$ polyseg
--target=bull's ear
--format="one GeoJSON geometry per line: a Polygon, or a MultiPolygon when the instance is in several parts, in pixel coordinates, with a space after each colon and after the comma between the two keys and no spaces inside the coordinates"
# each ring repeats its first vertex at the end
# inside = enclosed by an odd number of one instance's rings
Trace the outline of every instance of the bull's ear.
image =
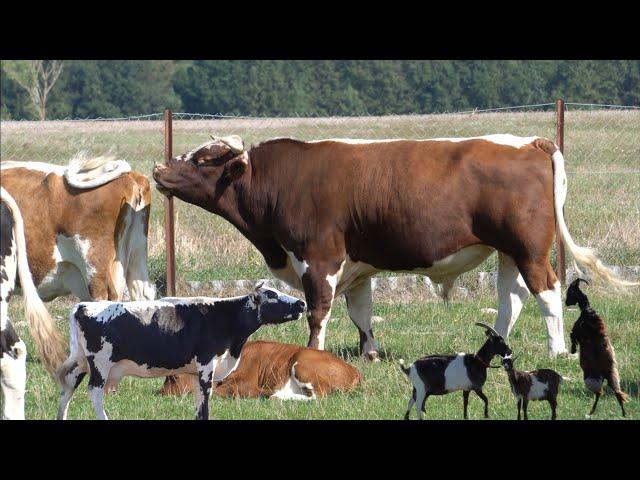
{"type": "Polygon", "coordinates": [[[246,171],[248,167],[248,156],[246,152],[234,158],[226,163],[224,169],[224,174],[229,180],[233,180],[243,175],[246,171]]]}

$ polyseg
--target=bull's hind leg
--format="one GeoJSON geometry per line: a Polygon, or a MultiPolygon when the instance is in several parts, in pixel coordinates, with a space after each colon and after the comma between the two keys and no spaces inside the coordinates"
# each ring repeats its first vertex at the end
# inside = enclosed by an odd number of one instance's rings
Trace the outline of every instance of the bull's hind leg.
{"type": "Polygon", "coordinates": [[[528,297],[530,293],[518,268],[514,260],[507,254],[500,252],[498,254],[499,262],[497,286],[499,305],[497,318],[495,324],[495,329],[506,339],[518,318],[524,303],[528,297]]]}
{"type": "Polygon", "coordinates": [[[374,339],[371,325],[372,309],[372,300],[371,279],[365,279],[364,281],[348,290],[345,294],[349,316],[358,329],[360,340],[360,354],[364,355],[365,359],[376,361],[379,355],[377,342],[374,339]]]}
{"type": "Polygon", "coordinates": [[[527,259],[516,262],[530,291],[533,292],[541,312],[545,320],[548,337],[548,346],[549,356],[553,358],[560,354],[568,353],[565,343],[564,334],[562,302],[560,284],[548,259],[540,260],[527,259]]]}

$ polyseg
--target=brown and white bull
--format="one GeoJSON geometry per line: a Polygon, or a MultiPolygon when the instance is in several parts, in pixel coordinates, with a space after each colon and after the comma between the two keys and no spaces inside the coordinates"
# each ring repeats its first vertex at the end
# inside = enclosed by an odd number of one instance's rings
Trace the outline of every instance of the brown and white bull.
{"type": "MultiPolygon", "coordinates": [[[[358,369],[330,353],[296,345],[266,341],[248,341],[243,348],[240,361],[237,369],[213,388],[213,392],[216,396],[235,398],[253,398],[266,397],[287,400],[307,400],[324,397],[336,391],[346,392],[358,386],[362,380],[362,375],[358,369]]],[[[193,381],[189,375],[179,375],[168,380],[160,391],[164,395],[179,395],[193,391],[193,381]]]]}
{"type": "Polygon", "coordinates": [[[589,249],[574,244],[562,215],[567,186],[563,155],[552,141],[539,137],[518,137],[510,135],[491,135],[482,137],[420,140],[339,140],[301,141],[285,138],[269,140],[245,150],[239,136],[215,139],[154,168],[153,175],[159,190],[224,217],[258,248],[274,276],[304,291],[308,305],[309,346],[323,350],[327,325],[335,296],[345,293],[349,314],[360,333],[360,352],[374,359],[379,353],[371,328],[372,297],[369,277],[382,270],[423,273],[438,283],[450,284],[459,275],[474,268],[495,251],[499,254],[498,290],[499,306],[495,329],[506,338],[531,291],[546,321],[550,356],[566,352],[560,286],[549,260],[556,222],[568,251],[589,273],[610,283],[629,284],[616,278],[589,249]]]}
{"type": "Polygon", "coordinates": [[[76,295],[81,301],[100,300],[122,300],[126,284],[133,300],[155,299],[155,289],[148,279],[147,258],[147,241],[151,196],[149,182],[144,175],[132,171],[127,162],[105,157],[89,158],[79,155],[66,166],[35,162],[5,161],[0,163],[2,187],[8,191],[18,205],[23,217],[29,267],[40,297],[46,301],[68,294],[76,295]]]}

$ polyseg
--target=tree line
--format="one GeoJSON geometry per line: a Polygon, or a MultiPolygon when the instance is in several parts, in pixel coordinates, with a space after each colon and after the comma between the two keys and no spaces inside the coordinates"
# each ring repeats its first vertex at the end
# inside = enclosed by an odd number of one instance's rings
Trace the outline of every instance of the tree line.
{"type": "Polygon", "coordinates": [[[50,61],[37,64],[17,61],[2,61],[0,72],[0,114],[2,119],[39,119],[115,117],[161,112],[164,108],[195,113],[256,115],[260,116],[389,114],[428,113],[552,102],[559,97],[571,102],[640,105],[640,61],[574,61],[456,60],[452,61],[378,60],[242,60],[232,61],[82,60],[50,61]],[[55,78],[42,76],[62,65],[55,78]]]}

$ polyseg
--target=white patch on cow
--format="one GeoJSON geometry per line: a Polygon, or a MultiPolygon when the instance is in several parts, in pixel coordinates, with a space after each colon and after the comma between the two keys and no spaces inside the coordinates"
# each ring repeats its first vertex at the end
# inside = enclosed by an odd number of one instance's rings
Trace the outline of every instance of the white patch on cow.
{"type": "Polygon", "coordinates": [[[217,365],[213,375],[213,382],[219,382],[223,380],[237,369],[240,361],[240,356],[237,358],[232,356],[228,348],[221,357],[217,363],[217,365]]]}
{"type": "Polygon", "coordinates": [[[320,330],[317,335],[318,341],[318,350],[324,350],[327,326],[329,319],[330,319],[331,311],[329,310],[321,321],[320,326],[320,330]]]}
{"type": "Polygon", "coordinates": [[[302,259],[301,261],[297,259],[294,253],[290,251],[285,250],[287,254],[291,261],[292,267],[300,280],[304,274],[308,270],[309,266],[306,260],[302,259]]]}
{"type": "Polygon", "coordinates": [[[107,323],[117,317],[126,313],[126,310],[124,304],[119,302],[105,301],[96,301],[94,302],[82,302],[76,305],[76,310],[83,306],[87,315],[91,317],[100,323],[107,323]]]}
{"type": "Polygon", "coordinates": [[[291,373],[285,384],[269,398],[284,400],[311,400],[316,399],[315,391],[314,393],[313,386],[310,382],[304,383],[299,381],[295,376],[295,366],[298,362],[295,362],[291,369],[291,373]],[[306,395],[306,392],[311,391],[311,395],[306,395]]]}
{"type": "Polygon", "coordinates": [[[554,285],[554,289],[543,291],[535,295],[538,304],[546,323],[548,338],[549,354],[552,358],[559,354],[567,352],[564,337],[563,316],[560,283],[557,281],[554,285]]]}
{"type": "Polygon", "coordinates": [[[3,353],[0,359],[0,384],[4,399],[4,405],[2,418],[10,420],[24,420],[24,401],[26,386],[26,361],[27,353],[26,346],[22,340],[18,340],[13,347],[17,354],[15,359],[7,353],[3,353]]]}
{"type": "Polygon", "coordinates": [[[496,144],[512,146],[518,148],[531,143],[535,140],[542,137],[535,136],[529,137],[522,137],[509,134],[493,134],[489,135],[472,137],[454,137],[450,138],[446,137],[441,138],[421,139],[407,139],[403,138],[391,139],[363,139],[333,138],[309,141],[306,143],[336,142],[348,144],[371,144],[380,143],[403,142],[409,141],[414,142],[446,141],[451,142],[460,142],[470,140],[485,140],[496,144]]]}
{"type": "Polygon", "coordinates": [[[499,264],[497,285],[499,304],[496,321],[494,327],[498,333],[507,339],[522,309],[523,305],[530,293],[518,268],[513,259],[509,256],[499,251],[499,264]]]}
{"type": "Polygon", "coordinates": [[[88,285],[96,271],[95,267],[91,264],[88,257],[91,244],[90,239],[83,239],[78,233],[70,237],[61,234],[56,234],[56,242],[57,252],[54,247],[54,258],[58,263],[63,262],[69,262],[75,265],[81,272],[88,285]]]}
{"type": "Polygon", "coordinates": [[[337,285],[342,276],[343,271],[346,261],[346,260],[341,262],[341,264],[338,270],[335,274],[330,274],[325,277],[326,281],[331,286],[332,296],[335,295],[337,285]]]}
{"type": "MultiPolygon", "coordinates": [[[[15,288],[15,283],[17,272],[17,244],[14,237],[12,236],[8,255],[3,258],[4,265],[0,267],[0,271],[7,277],[7,280],[2,280],[0,283],[0,300],[4,303],[9,297],[11,293],[15,288]]],[[[6,317],[3,313],[2,318],[2,327],[4,330],[6,323],[6,317]]]]}
{"type": "Polygon", "coordinates": [[[494,250],[492,247],[482,244],[478,244],[462,248],[462,249],[442,259],[435,261],[431,267],[415,269],[408,271],[414,273],[420,273],[430,277],[437,283],[441,283],[451,277],[455,277],[476,267],[492,254],[494,250]]]}
{"type": "Polygon", "coordinates": [[[472,384],[468,376],[466,367],[464,363],[465,353],[459,353],[449,364],[445,370],[444,374],[445,378],[445,390],[448,392],[462,390],[472,390],[472,384]]]}
{"type": "Polygon", "coordinates": [[[64,176],[68,184],[76,188],[83,189],[94,188],[106,184],[131,171],[130,165],[125,160],[118,160],[114,157],[108,156],[88,157],[86,152],[82,151],[77,154],[71,159],[67,168],[65,169],[64,176]]]}
{"type": "Polygon", "coordinates": [[[0,163],[0,169],[2,170],[16,168],[23,168],[47,174],[52,173],[57,174],[55,175],[63,176],[66,169],[66,166],[57,165],[40,162],[32,162],[10,161],[4,161],[0,163]]]}
{"type": "Polygon", "coordinates": [[[539,381],[535,376],[531,376],[532,382],[528,397],[529,400],[540,400],[544,398],[548,389],[548,385],[539,381]]]}

